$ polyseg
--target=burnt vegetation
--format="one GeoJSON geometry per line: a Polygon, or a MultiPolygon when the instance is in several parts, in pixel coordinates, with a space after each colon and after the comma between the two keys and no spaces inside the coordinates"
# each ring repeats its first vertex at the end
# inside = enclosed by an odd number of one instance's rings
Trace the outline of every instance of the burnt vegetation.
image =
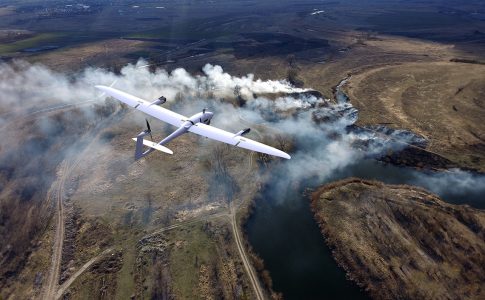
{"type": "Polygon", "coordinates": [[[292,35],[281,33],[249,33],[240,35],[246,40],[233,43],[234,53],[237,59],[273,56],[282,56],[307,50],[330,47],[328,41],[324,39],[308,38],[299,37],[292,35]]]}

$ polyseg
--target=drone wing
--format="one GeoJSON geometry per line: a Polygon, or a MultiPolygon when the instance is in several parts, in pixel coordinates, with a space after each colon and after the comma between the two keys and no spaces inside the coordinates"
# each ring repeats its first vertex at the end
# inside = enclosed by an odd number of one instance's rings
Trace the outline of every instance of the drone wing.
{"type": "Polygon", "coordinates": [[[197,123],[189,128],[189,131],[196,134],[215,140],[239,147],[254,151],[263,153],[288,159],[292,158],[288,154],[282,151],[272,147],[252,140],[239,135],[222,130],[212,126],[201,123],[197,123]]]}
{"type": "Polygon", "coordinates": [[[160,120],[175,126],[180,127],[184,122],[187,118],[184,116],[171,111],[161,107],[157,105],[150,105],[151,103],[147,101],[114,88],[100,85],[97,85],[96,88],[124,103],[132,107],[156,118],[160,120]]]}

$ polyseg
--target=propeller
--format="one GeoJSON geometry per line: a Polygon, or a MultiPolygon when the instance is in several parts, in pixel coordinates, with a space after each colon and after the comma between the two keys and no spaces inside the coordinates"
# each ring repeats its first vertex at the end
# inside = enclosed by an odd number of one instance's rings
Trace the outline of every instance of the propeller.
{"type": "Polygon", "coordinates": [[[145,132],[149,133],[152,141],[153,141],[153,137],[151,131],[150,125],[147,119],[146,120],[147,130],[145,132]]]}
{"type": "Polygon", "coordinates": [[[209,106],[204,107],[202,111],[202,112],[206,113],[205,112],[209,110],[214,111],[214,109],[216,109],[213,105],[212,103],[205,103],[209,106]]]}

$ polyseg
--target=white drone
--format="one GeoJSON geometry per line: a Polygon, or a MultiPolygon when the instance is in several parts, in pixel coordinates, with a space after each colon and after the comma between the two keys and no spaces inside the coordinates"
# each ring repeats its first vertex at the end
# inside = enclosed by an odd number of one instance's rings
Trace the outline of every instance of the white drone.
{"type": "Polygon", "coordinates": [[[137,97],[111,87],[99,85],[95,87],[107,94],[132,107],[156,118],[179,128],[158,143],[143,139],[145,135],[151,134],[150,126],[147,120],[147,130],[142,132],[135,138],[132,139],[136,141],[135,158],[136,160],[149,154],[155,149],[170,154],[174,153],[163,145],[185,133],[190,132],[215,140],[239,147],[287,159],[292,158],[288,154],[280,150],[244,137],[242,137],[250,131],[249,127],[236,133],[231,133],[214,127],[209,125],[214,114],[205,109],[201,112],[194,115],[189,118],[159,106],[167,101],[163,96],[152,102],[146,101],[137,97]],[[143,145],[150,148],[143,152],[143,145]]]}

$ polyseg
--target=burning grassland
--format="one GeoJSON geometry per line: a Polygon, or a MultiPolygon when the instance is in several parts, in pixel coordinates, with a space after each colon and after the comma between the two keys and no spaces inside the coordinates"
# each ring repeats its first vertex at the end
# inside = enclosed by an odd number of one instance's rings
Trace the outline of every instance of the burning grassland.
{"type": "MultiPolygon", "coordinates": [[[[409,145],[426,146],[426,142],[413,132],[384,128],[355,128],[359,112],[348,102],[336,103],[309,89],[297,88],[284,80],[259,80],[251,74],[238,77],[225,73],[220,66],[206,65],[199,75],[193,75],[181,68],[168,72],[162,69],[149,71],[141,60],[137,65],[127,65],[117,73],[98,68],[89,68],[70,75],[52,71],[40,65],[31,65],[21,62],[0,66],[0,92],[2,96],[0,123],[6,136],[0,143],[1,175],[2,233],[8,242],[1,247],[2,284],[9,296],[11,290],[9,284],[23,268],[32,248],[30,243],[39,239],[46,231],[52,212],[52,202],[44,201],[53,182],[64,175],[55,173],[63,161],[75,165],[67,175],[69,192],[60,195],[62,203],[66,194],[77,214],[67,215],[69,227],[63,264],[64,280],[73,274],[73,267],[80,266],[87,258],[83,250],[93,254],[110,245],[126,245],[127,264],[114,269],[105,280],[114,281],[142,280],[132,288],[143,293],[143,279],[132,277],[149,275],[153,280],[151,291],[157,295],[168,284],[170,293],[185,295],[192,294],[194,285],[205,293],[217,296],[245,293],[246,276],[234,282],[234,267],[226,268],[239,261],[213,261],[197,264],[192,287],[182,284],[176,272],[150,270],[130,273],[137,264],[137,240],[142,232],[154,230],[161,226],[171,226],[178,221],[200,220],[206,216],[220,213],[256,193],[264,176],[271,176],[277,186],[286,186],[310,177],[325,180],[335,172],[370,156],[377,157],[404,149],[409,145]],[[168,100],[166,107],[186,116],[209,107],[215,114],[212,125],[235,132],[251,126],[251,138],[291,152],[292,159],[284,163],[264,155],[254,155],[244,150],[225,146],[189,134],[170,143],[174,156],[164,156],[158,153],[136,162],[132,160],[133,143],[130,139],[142,129],[144,116],[129,111],[93,89],[96,84],[110,85],[148,100],[164,95],[168,100]],[[95,234],[85,228],[100,226],[116,236],[101,246],[97,243],[89,245],[95,234]],[[10,234],[14,228],[21,228],[22,236],[10,234]],[[226,290],[228,277],[234,286],[232,290],[226,290]],[[99,218],[101,224],[90,222],[88,218],[99,218]]],[[[155,121],[154,137],[159,139],[171,132],[171,128],[155,121]]],[[[166,257],[155,258],[155,265],[171,264],[166,257]]],[[[125,285],[114,285],[117,290],[106,290],[107,294],[118,293],[125,285]]],[[[187,263],[185,257],[173,256],[177,264],[187,263]]],[[[101,280],[99,276],[93,276],[89,280],[101,280]]],[[[194,236],[182,239],[190,242],[194,236]]],[[[440,182],[450,179],[444,176],[440,182]]]]}

